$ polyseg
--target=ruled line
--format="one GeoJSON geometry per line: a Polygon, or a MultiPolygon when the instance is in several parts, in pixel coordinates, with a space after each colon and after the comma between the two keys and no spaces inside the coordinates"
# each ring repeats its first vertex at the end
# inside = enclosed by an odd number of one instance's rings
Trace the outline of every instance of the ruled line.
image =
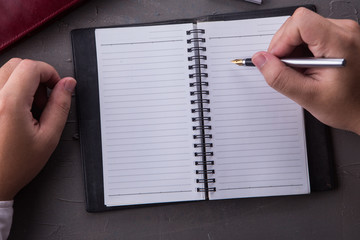
{"type": "Polygon", "coordinates": [[[162,150],[166,150],[183,149],[190,149],[187,147],[162,147],[160,148],[143,148],[129,149],[111,150],[105,151],[108,153],[115,153],[132,152],[136,152],[136,153],[144,151],[151,151],[162,150]]]}
{"type": "MultiPolygon", "coordinates": [[[[248,104],[245,106],[238,106],[241,107],[248,107],[246,108],[253,107],[270,107],[274,106],[272,107],[279,106],[292,106],[295,104],[291,102],[289,104],[289,102],[287,103],[281,103],[265,104],[251,104],[253,105],[248,104]]],[[[211,109],[232,109],[235,107],[233,106],[225,106],[221,107],[214,107],[211,109]]]]}
{"type": "Polygon", "coordinates": [[[237,168],[227,169],[222,169],[215,171],[217,172],[221,172],[238,171],[253,170],[257,170],[274,169],[291,168],[298,168],[303,166],[299,165],[294,165],[296,166],[288,165],[290,166],[285,166],[263,167],[259,167],[245,168],[235,169],[237,168]]]}
{"type": "MultiPolygon", "coordinates": [[[[157,161],[139,161],[123,162],[125,161],[117,162],[109,162],[106,164],[112,165],[116,165],[129,164],[133,164],[150,163],[164,163],[164,160],[161,160],[157,161]]],[[[189,162],[189,159],[180,159],[178,160],[171,160],[171,162],[182,162],[186,161],[189,162]]]]}
{"type": "Polygon", "coordinates": [[[256,95],[263,94],[274,94],[275,92],[272,88],[268,88],[269,91],[264,92],[248,93],[236,93],[220,94],[216,94],[216,93],[211,96],[216,97],[221,97],[238,96],[245,96],[249,95],[253,96],[255,93],[256,95]]]}
{"type": "MultiPolygon", "coordinates": [[[[245,74],[239,73],[239,70],[237,69],[227,69],[223,70],[212,70],[211,73],[219,73],[226,72],[224,73],[232,72],[236,72],[237,74],[236,78],[237,77],[256,77],[256,79],[254,80],[245,81],[241,79],[239,79],[236,81],[230,82],[226,81],[220,82],[213,82],[212,81],[211,86],[231,84],[255,83],[264,85],[263,84],[263,82],[257,81],[255,81],[259,79],[259,75],[251,74],[245,74]]],[[[216,90],[219,89],[215,87],[212,89],[216,90]]]]}
{"type": "Polygon", "coordinates": [[[158,80],[150,79],[152,80],[139,81],[133,82],[135,81],[123,81],[123,80],[120,82],[108,82],[108,81],[103,84],[106,85],[124,85],[133,84],[148,83],[152,83],[150,84],[157,83],[166,83],[173,82],[184,81],[184,78],[173,78],[171,79],[166,79],[158,80]]]}
{"type": "Polygon", "coordinates": [[[255,151],[259,151],[276,150],[284,150],[284,147],[286,150],[291,149],[300,149],[300,147],[299,146],[293,147],[295,146],[285,146],[287,147],[282,146],[280,147],[275,147],[261,148],[245,149],[231,150],[221,151],[217,151],[218,154],[225,153],[234,153],[239,152],[244,153],[242,152],[247,152],[251,151],[251,152],[255,151]]]}
{"type": "Polygon", "coordinates": [[[169,33],[173,32],[178,33],[185,33],[181,30],[158,30],[154,31],[150,31],[148,32],[152,34],[157,33],[169,33]]]}
{"type": "Polygon", "coordinates": [[[167,141],[154,141],[148,142],[150,141],[144,142],[140,141],[136,141],[136,143],[132,142],[133,143],[128,143],[110,144],[106,144],[107,147],[117,147],[133,145],[138,145],[136,144],[145,145],[163,144],[171,144],[175,143],[180,144],[189,142],[189,140],[169,140],[167,141]]]}
{"type": "MultiPolygon", "coordinates": [[[[269,125],[269,123],[250,123],[241,125],[240,124],[232,125],[230,126],[250,126],[265,125],[269,125]]],[[[227,118],[229,119],[218,119],[216,120],[217,124],[219,122],[230,122],[235,121],[238,119],[236,118],[232,118],[234,119],[227,118]]],[[[294,121],[288,121],[284,122],[282,121],[278,121],[280,122],[276,122],[276,124],[295,124],[298,122],[294,121]]],[[[272,124],[274,124],[273,122],[272,124]]]]}
{"type": "Polygon", "coordinates": [[[226,178],[238,177],[255,176],[260,176],[275,175],[292,174],[300,174],[303,172],[297,171],[294,171],[290,172],[284,172],[268,173],[256,173],[248,174],[232,175],[227,175],[229,174],[223,175],[217,175],[217,177],[226,178]]]}
{"type": "MultiPolygon", "coordinates": [[[[232,47],[233,49],[240,46],[238,45],[240,44],[227,44],[225,45],[210,45],[211,47],[211,49],[220,48],[228,47],[232,47]]],[[[267,40],[266,42],[262,42],[250,43],[241,43],[241,46],[253,46],[264,45],[268,45],[269,43],[267,40]]]]}
{"type": "MultiPolygon", "coordinates": [[[[277,140],[275,141],[259,141],[251,143],[248,142],[244,143],[234,143],[216,144],[216,146],[238,146],[255,145],[270,144],[287,143],[297,143],[300,141],[296,140],[277,140]]],[[[271,135],[268,137],[272,137],[271,135]]]]}
{"type": "MultiPolygon", "coordinates": [[[[136,176],[148,176],[167,175],[184,174],[189,174],[189,172],[183,172],[185,171],[177,172],[168,171],[164,173],[137,173],[136,176]]],[[[107,177],[112,178],[120,178],[132,176],[135,176],[132,174],[127,175],[122,173],[121,175],[110,175],[107,177]]]]}
{"type": "MultiPolygon", "coordinates": [[[[117,125],[105,126],[105,128],[112,128],[110,129],[121,127],[128,128],[126,127],[131,127],[148,126],[157,126],[160,124],[158,123],[142,123],[140,124],[125,124],[117,125]]],[[[168,122],[160,123],[163,125],[175,125],[182,124],[182,125],[187,123],[188,122],[168,122]]]]}
{"type": "MultiPolygon", "coordinates": [[[[180,165],[176,166],[170,166],[172,167],[166,166],[152,167],[148,167],[140,168],[142,167],[136,168],[128,168],[112,169],[107,170],[109,171],[124,171],[141,170],[158,169],[162,169],[166,168],[164,169],[171,168],[187,168],[191,165],[180,165]]],[[[153,155],[146,155],[149,156],[155,156],[153,155]]],[[[136,176],[136,174],[132,174],[135,176],[136,176]]]]}
{"type": "Polygon", "coordinates": [[[138,183],[149,182],[153,182],[170,181],[182,181],[180,180],[184,181],[184,178],[159,178],[161,179],[149,180],[150,179],[144,180],[140,180],[124,181],[115,181],[111,182],[110,180],[109,184],[126,183],[138,183]]]}
{"type": "MultiPolygon", "coordinates": [[[[104,96],[104,98],[112,97],[117,96],[125,97],[130,96],[142,96],[145,94],[143,93],[130,93],[128,94],[114,94],[110,95],[110,94],[104,96]]],[[[167,94],[171,93],[172,94],[183,94],[183,91],[174,91],[172,92],[150,92],[152,93],[147,92],[146,95],[152,95],[167,94]]]]}
{"type": "MultiPolygon", "coordinates": [[[[167,101],[174,100],[183,100],[187,98],[175,97],[171,98],[165,97],[163,98],[148,98],[136,99],[135,101],[138,102],[158,101],[162,101],[167,100],[167,101]]],[[[128,100],[122,100],[124,99],[120,100],[104,101],[104,103],[121,103],[134,102],[134,100],[130,99],[128,100]]],[[[123,95],[119,95],[120,98],[123,95]]]]}
{"type": "Polygon", "coordinates": [[[175,85],[163,86],[159,86],[145,87],[147,86],[141,87],[129,87],[119,88],[105,89],[102,91],[106,92],[117,91],[136,90],[140,90],[157,89],[164,89],[175,88],[182,87],[185,85],[183,84],[179,84],[175,85]]]}
{"type": "MultiPolygon", "coordinates": [[[[232,88],[225,88],[221,89],[217,88],[216,91],[224,91],[235,90],[252,89],[267,89],[271,87],[267,86],[251,86],[247,87],[243,86],[242,87],[232,88]]],[[[212,78],[220,78],[229,77],[231,76],[212,76],[212,78]]]]}
{"type": "Polygon", "coordinates": [[[149,138],[153,138],[170,137],[180,137],[184,136],[187,137],[190,135],[186,134],[168,134],[166,135],[155,135],[149,136],[133,137],[120,137],[108,138],[105,139],[109,140],[113,140],[130,139],[135,139],[142,138],[140,139],[149,138]]]}
{"type": "MultiPolygon", "coordinates": [[[[285,131],[288,130],[298,130],[298,128],[296,127],[291,127],[283,128],[285,127],[279,128],[275,128],[269,124],[267,123],[260,124],[256,123],[257,124],[238,124],[222,126],[220,127],[227,127],[229,128],[247,126],[256,126],[258,125],[265,126],[263,125],[271,127],[271,129],[254,129],[248,130],[250,129],[245,129],[239,130],[239,133],[252,132],[267,132],[265,131],[273,132],[273,130],[285,131]]],[[[231,131],[229,132],[222,131],[217,133],[218,134],[225,133],[223,134],[231,133],[231,131]]],[[[295,122],[286,122],[288,123],[280,122],[283,124],[292,124],[295,122]]],[[[292,133],[291,136],[293,136],[292,133]]],[[[283,135],[282,135],[280,136],[285,136],[283,135]]]]}
{"type": "Polygon", "coordinates": [[[155,70],[160,70],[177,69],[183,69],[183,67],[175,66],[173,67],[165,67],[149,68],[136,68],[132,70],[122,70],[116,69],[118,70],[114,70],[102,71],[105,73],[120,73],[124,72],[141,71],[149,71],[157,69],[155,70]]]}
{"type": "Polygon", "coordinates": [[[244,187],[228,188],[223,188],[225,189],[218,188],[215,190],[220,191],[232,190],[245,189],[253,189],[268,188],[285,187],[296,187],[303,186],[303,184],[287,184],[285,185],[275,185],[259,186],[252,186],[244,187]]]}
{"type": "MultiPolygon", "coordinates": [[[[120,119],[107,119],[104,121],[109,122],[113,122],[126,121],[145,120],[150,120],[159,119],[159,117],[142,117],[141,119],[137,118],[128,118],[122,119],[124,118],[120,119]]],[[[177,116],[170,116],[166,117],[162,116],[161,119],[167,119],[180,118],[187,117],[183,115],[179,115],[177,116]]]]}
{"type": "Polygon", "coordinates": [[[141,50],[122,51],[106,52],[101,52],[101,54],[116,54],[133,53],[140,53],[151,52],[168,51],[181,51],[184,49],[180,48],[158,48],[155,50],[149,50],[145,49],[141,50]]]}
{"type": "MultiPolygon", "coordinates": [[[[225,50],[219,51],[208,51],[211,53],[218,54],[218,53],[222,54],[229,53],[234,53],[234,51],[246,51],[246,52],[250,51],[254,51],[256,52],[263,49],[264,48],[262,48],[256,47],[258,48],[250,49],[242,49],[236,48],[238,49],[232,49],[228,51],[223,51],[225,50]]],[[[228,45],[224,45],[225,48],[228,45]]],[[[266,45],[265,43],[264,45],[266,45]]]]}
{"type": "Polygon", "coordinates": [[[222,156],[221,159],[230,159],[242,157],[261,157],[278,156],[290,156],[288,157],[301,154],[301,152],[296,152],[294,153],[285,153],[281,154],[283,153],[271,154],[258,154],[244,155],[226,156],[222,156]]]}
{"type": "Polygon", "coordinates": [[[151,37],[150,35],[149,39],[163,39],[176,38],[180,38],[184,37],[181,35],[175,35],[173,36],[169,36],[161,37],[155,36],[157,37],[151,37]]]}
{"type": "MultiPolygon", "coordinates": [[[[279,119],[281,120],[285,118],[297,118],[297,116],[292,115],[290,116],[281,116],[277,117],[265,116],[260,119],[258,118],[260,117],[254,117],[240,118],[242,117],[235,119],[239,121],[244,120],[269,120],[273,119],[274,120],[279,119]]],[[[220,114],[213,114],[216,115],[222,115],[220,114]]],[[[294,122],[296,122],[295,120],[294,122]]]]}
{"type": "Polygon", "coordinates": [[[145,107],[149,108],[158,107],[165,107],[172,106],[170,107],[179,106],[184,106],[183,102],[178,104],[166,104],[150,105],[146,105],[124,106],[118,106],[108,107],[104,107],[104,109],[112,110],[119,109],[133,109],[139,107],[145,107]]]}
{"type": "Polygon", "coordinates": [[[126,75],[106,77],[104,75],[104,79],[108,79],[121,78],[135,78],[148,77],[165,76],[173,76],[179,74],[185,74],[185,72],[181,71],[183,72],[177,72],[167,73],[159,74],[161,73],[153,74],[137,75],[126,75]]]}
{"type": "MultiPolygon", "coordinates": [[[[176,60],[165,60],[163,61],[157,61],[147,62],[143,62],[142,65],[149,64],[155,64],[172,63],[177,63],[180,61],[176,60]]],[[[122,66],[130,65],[132,66],[135,64],[133,63],[114,63],[112,64],[102,64],[103,67],[122,66]]]]}
{"type": "MultiPolygon", "coordinates": [[[[296,133],[292,134],[282,134],[284,135],[279,134],[273,135],[275,134],[268,135],[250,136],[245,136],[241,137],[241,136],[232,137],[222,138],[216,137],[216,140],[219,141],[229,140],[233,140],[238,139],[236,140],[247,139],[265,138],[278,137],[294,137],[298,135],[299,134],[296,133]]],[[[254,131],[248,130],[250,131],[241,131],[244,132],[261,132],[266,131],[264,130],[260,130],[254,131]]],[[[267,131],[271,131],[273,130],[265,130],[267,131]]]]}
{"type": "Polygon", "coordinates": [[[178,187],[191,186],[191,184],[168,184],[164,185],[155,185],[157,186],[151,185],[146,185],[137,187],[131,186],[133,187],[117,187],[111,188],[110,186],[109,190],[111,191],[114,190],[118,190],[135,189],[149,188],[153,188],[170,187],[178,187]]]}
{"type": "Polygon", "coordinates": [[[215,39],[217,40],[222,39],[239,38],[243,38],[260,37],[268,36],[272,36],[275,34],[255,34],[251,35],[243,35],[227,36],[219,36],[209,37],[210,40],[215,40],[215,39]]]}
{"type": "Polygon", "coordinates": [[[176,42],[181,42],[185,41],[182,39],[178,39],[180,40],[171,40],[155,41],[150,41],[136,42],[132,42],[116,43],[107,43],[101,44],[101,46],[106,47],[120,45],[132,45],[143,44],[147,44],[151,43],[151,44],[155,43],[155,44],[159,43],[176,42]]]}
{"type": "MultiPolygon", "coordinates": [[[[123,115],[131,115],[151,113],[158,113],[169,112],[169,110],[160,110],[156,111],[152,110],[154,111],[142,112],[134,112],[118,113],[105,113],[104,115],[108,116],[123,115]]],[[[187,110],[185,109],[181,109],[177,110],[173,110],[171,111],[172,113],[177,112],[183,112],[187,110]]]]}
{"type": "MultiPolygon", "coordinates": [[[[157,55],[139,56],[131,56],[127,55],[126,57],[120,57],[106,58],[102,58],[103,61],[123,60],[127,60],[129,63],[129,60],[134,59],[148,59],[150,60],[156,58],[166,57],[166,58],[170,57],[174,57],[174,55],[172,54],[170,55],[157,55]]],[[[182,58],[187,57],[184,55],[177,55],[178,58],[182,58]]],[[[137,65],[141,66],[142,62],[137,62],[136,65],[139,64],[137,65]]],[[[151,62],[149,61],[143,61],[146,62],[151,62]]]]}
{"type": "Polygon", "coordinates": [[[152,192],[141,192],[135,193],[119,194],[110,194],[108,195],[112,197],[121,196],[136,195],[140,195],[157,194],[164,194],[175,193],[190,192],[194,192],[191,190],[181,190],[177,191],[168,191],[152,192]]]}
{"type": "Polygon", "coordinates": [[[272,179],[256,180],[241,180],[241,182],[233,181],[218,182],[218,184],[222,185],[225,184],[232,184],[237,183],[235,184],[248,183],[264,182],[285,181],[295,181],[302,180],[302,178],[280,178],[278,179],[272,179]]]}
{"type": "MultiPolygon", "coordinates": [[[[256,111],[251,111],[235,112],[225,114],[227,115],[231,115],[244,114],[244,115],[252,113],[275,113],[275,111],[273,110],[260,110],[256,111]]],[[[280,111],[281,113],[286,112],[286,113],[289,112],[295,112],[295,113],[299,110],[297,109],[283,109],[280,111]]],[[[214,103],[213,100],[212,103],[214,103]]],[[[214,115],[216,115],[215,113],[214,115]]]]}
{"type": "MultiPolygon", "coordinates": [[[[218,103],[227,103],[231,102],[232,103],[240,102],[257,101],[267,101],[280,100],[284,100],[288,101],[288,100],[281,96],[277,96],[279,97],[267,98],[261,98],[245,99],[228,100],[218,101],[212,101],[213,104],[218,103]]],[[[236,108],[232,106],[231,106],[228,108],[236,108]]]]}
{"type": "Polygon", "coordinates": [[[291,159],[275,160],[269,160],[259,161],[243,162],[217,162],[216,165],[237,165],[259,163],[268,163],[285,162],[293,162],[300,161],[300,159],[298,158],[296,159],[291,159]]]}

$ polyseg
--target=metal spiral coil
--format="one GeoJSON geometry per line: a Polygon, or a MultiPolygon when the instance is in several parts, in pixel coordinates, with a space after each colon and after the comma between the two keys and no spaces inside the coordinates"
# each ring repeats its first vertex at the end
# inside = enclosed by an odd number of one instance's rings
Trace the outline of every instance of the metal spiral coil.
{"type": "Polygon", "coordinates": [[[207,132],[212,129],[209,123],[212,119],[204,114],[211,112],[210,111],[209,104],[210,104],[210,100],[203,97],[209,95],[209,91],[206,88],[210,85],[205,79],[209,76],[205,71],[208,67],[206,63],[203,62],[207,60],[206,51],[206,47],[202,46],[202,43],[205,43],[206,39],[201,37],[202,34],[205,34],[205,30],[201,29],[195,29],[187,31],[187,35],[193,35],[193,37],[187,40],[187,44],[193,44],[186,50],[192,55],[188,57],[188,61],[193,63],[188,66],[188,70],[193,70],[193,72],[189,74],[189,79],[196,79],[188,85],[194,88],[194,91],[190,91],[190,95],[197,98],[191,100],[191,104],[196,104],[198,107],[190,109],[192,113],[198,113],[198,117],[193,117],[192,121],[197,123],[192,129],[197,132],[193,136],[194,139],[198,139],[199,143],[194,143],[194,148],[198,150],[194,152],[194,156],[200,159],[195,161],[195,165],[204,167],[202,170],[196,170],[196,174],[204,175],[195,182],[204,184],[204,188],[197,188],[197,192],[206,192],[206,197],[209,192],[213,192],[217,189],[209,186],[210,183],[215,183],[215,178],[210,178],[209,175],[214,174],[216,170],[209,169],[206,167],[214,165],[214,161],[208,158],[212,157],[214,154],[209,148],[213,147],[213,144],[207,141],[213,137],[207,132]]]}

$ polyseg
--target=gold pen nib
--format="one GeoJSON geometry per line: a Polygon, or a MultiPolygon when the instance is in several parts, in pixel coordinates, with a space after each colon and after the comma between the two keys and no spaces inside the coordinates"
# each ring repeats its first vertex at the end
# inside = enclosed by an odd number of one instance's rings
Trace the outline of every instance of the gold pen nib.
{"type": "Polygon", "coordinates": [[[232,60],[231,62],[240,66],[244,66],[245,64],[245,63],[244,59],[234,59],[236,60],[232,60]]]}

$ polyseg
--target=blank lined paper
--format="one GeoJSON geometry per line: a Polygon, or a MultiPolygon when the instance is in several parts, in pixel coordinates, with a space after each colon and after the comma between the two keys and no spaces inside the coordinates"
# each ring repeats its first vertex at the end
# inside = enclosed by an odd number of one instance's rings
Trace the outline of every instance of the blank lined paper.
{"type": "Polygon", "coordinates": [[[212,133],[212,137],[215,166],[214,164],[216,183],[211,185],[216,187],[216,192],[210,194],[211,199],[297,194],[309,192],[309,183],[307,169],[307,160],[304,131],[303,112],[300,106],[275,91],[269,87],[258,70],[251,67],[240,67],[230,62],[234,59],[251,57],[255,52],[267,49],[273,35],[281,25],[288,17],[271,18],[218,22],[199,23],[198,28],[206,29],[207,69],[209,83],[212,133]]]}
{"type": "Polygon", "coordinates": [[[205,153],[199,151],[213,152],[213,156],[207,156],[206,160],[215,162],[216,164],[207,166],[207,170],[214,170],[214,175],[209,171],[207,179],[215,178],[215,183],[209,183],[207,187],[215,187],[217,191],[209,193],[209,198],[213,199],[298,194],[310,192],[307,168],[307,160],[303,112],[300,106],[270,88],[255,67],[240,67],[230,62],[234,59],[251,57],[257,51],[266,50],[274,34],[287,17],[270,18],[229,21],[223,21],[137,27],[99,29],[95,31],[98,65],[101,129],[105,202],[105,206],[116,206],[206,199],[204,194],[196,191],[204,186],[201,174],[196,175],[196,170],[204,170],[202,164],[194,165],[205,153]],[[210,100],[209,110],[199,115],[199,105],[191,105],[191,100],[199,100],[196,93],[191,96],[190,92],[198,89],[190,87],[190,83],[196,81],[196,76],[204,76],[202,80],[210,84],[201,84],[203,92],[209,91],[209,95],[203,97],[210,100]],[[201,138],[194,139],[194,134],[201,135],[202,130],[192,119],[198,117],[211,117],[211,121],[206,120],[205,125],[212,125],[202,133],[212,135],[212,139],[205,139],[213,144],[211,148],[201,148],[201,138]],[[189,65],[195,64],[187,59],[196,53],[186,50],[194,46],[199,55],[206,55],[206,60],[201,59],[200,64],[206,64],[207,68],[201,68],[202,75],[197,69],[189,69],[189,65]],[[194,35],[187,35],[187,31],[195,28],[204,29],[205,33],[198,30],[193,31],[194,35]],[[191,36],[196,43],[186,42],[191,36]],[[206,42],[196,42],[204,37],[206,42]],[[190,73],[195,73],[195,77],[191,78],[190,73]],[[200,144],[195,150],[194,143],[200,144]],[[195,158],[194,151],[200,156],[195,158]]]}
{"type": "Polygon", "coordinates": [[[193,134],[191,118],[192,118],[190,99],[188,60],[186,31],[192,28],[192,24],[178,24],[172,25],[105,29],[97,29],[95,33],[96,37],[97,56],[98,64],[102,146],[103,156],[105,204],[109,206],[154,203],[203,199],[203,194],[196,192],[196,180],[194,161],[193,134]]]}

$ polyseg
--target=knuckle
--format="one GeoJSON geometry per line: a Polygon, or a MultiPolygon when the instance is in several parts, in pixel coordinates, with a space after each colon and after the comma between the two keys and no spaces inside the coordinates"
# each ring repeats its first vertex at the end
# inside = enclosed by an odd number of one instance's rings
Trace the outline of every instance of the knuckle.
{"type": "Polygon", "coordinates": [[[292,17],[295,19],[301,19],[305,17],[309,14],[310,10],[307,9],[303,7],[299,7],[301,8],[297,8],[293,14],[292,17]]]}
{"type": "Polygon", "coordinates": [[[359,32],[360,31],[360,27],[358,23],[353,20],[347,19],[343,21],[345,22],[344,23],[351,31],[355,32],[359,32]]]}
{"type": "Polygon", "coordinates": [[[8,62],[8,63],[13,64],[17,64],[21,62],[23,60],[20,58],[11,58],[8,62]]]}
{"type": "Polygon", "coordinates": [[[27,69],[30,69],[35,70],[36,68],[36,62],[32,60],[28,59],[24,59],[19,63],[19,67],[27,69]]]}

